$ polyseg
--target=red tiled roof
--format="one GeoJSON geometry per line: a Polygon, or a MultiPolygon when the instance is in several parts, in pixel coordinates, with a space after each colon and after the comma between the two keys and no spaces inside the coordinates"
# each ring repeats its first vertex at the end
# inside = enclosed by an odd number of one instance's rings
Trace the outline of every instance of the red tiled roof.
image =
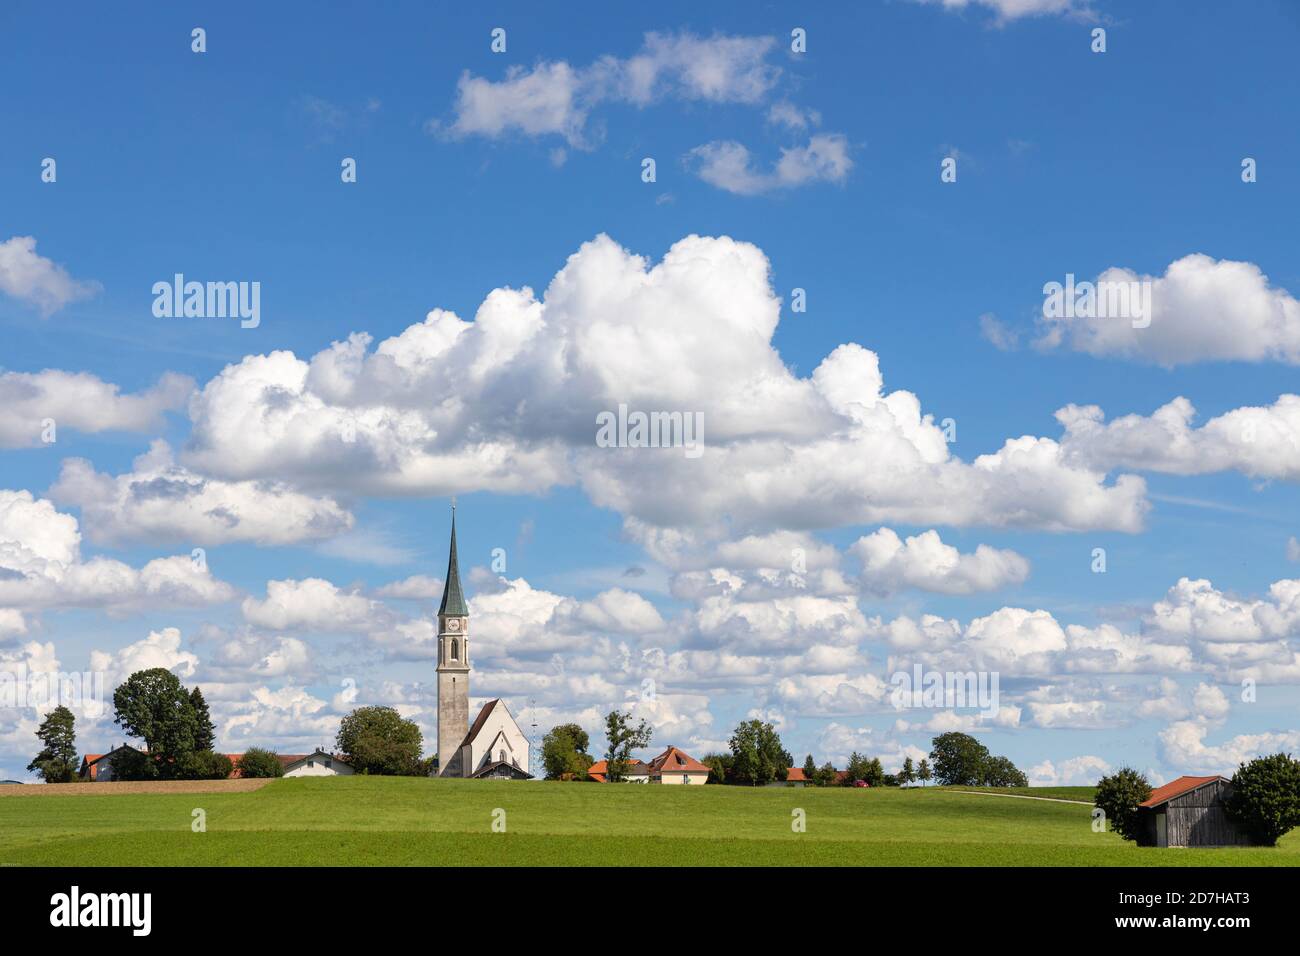
{"type": "MultiPolygon", "coordinates": [[[[604,760],[594,762],[588,770],[588,774],[592,779],[602,783],[606,782],[607,764],[608,763],[604,760]]],[[[629,766],[640,765],[642,762],[634,758],[628,761],[629,766]]]]}
{"type": "MultiPolygon", "coordinates": [[[[787,772],[786,782],[801,782],[806,783],[810,782],[801,767],[790,767],[787,772]]],[[[849,770],[835,770],[834,783],[839,784],[849,779],[849,770]]]]}
{"type": "Polygon", "coordinates": [[[709,767],[675,747],[669,746],[665,751],[650,762],[650,775],[668,772],[693,773],[707,773],[711,771],[709,767]]]}
{"type": "Polygon", "coordinates": [[[1154,807],[1207,784],[1223,779],[1218,775],[1201,777],[1193,776],[1182,776],[1154,790],[1149,799],[1139,805],[1143,807],[1154,807]]]}

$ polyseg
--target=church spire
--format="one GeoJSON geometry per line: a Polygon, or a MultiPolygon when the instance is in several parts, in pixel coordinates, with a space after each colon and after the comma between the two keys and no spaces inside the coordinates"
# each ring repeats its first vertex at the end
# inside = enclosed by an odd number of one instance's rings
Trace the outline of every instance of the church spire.
{"type": "Polygon", "coordinates": [[[439,615],[450,617],[468,617],[468,612],[464,599],[459,575],[455,523],[455,505],[453,499],[452,512],[452,522],[449,561],[439,615]]]}

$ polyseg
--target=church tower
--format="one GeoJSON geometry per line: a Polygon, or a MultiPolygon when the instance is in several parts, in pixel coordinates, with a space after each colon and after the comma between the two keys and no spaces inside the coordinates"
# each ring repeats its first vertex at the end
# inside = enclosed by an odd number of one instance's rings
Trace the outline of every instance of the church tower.
{"type": "Polygon", "coordinates": [[[438,613],[438,746],[439,776],[458,777],[467,775],[461,766],[460,746],[468,734],[469,672],[468,611],[464,599],[459,576],[455,524],[455,506],[453,502],[449,561],[441,604],[438,613]]]}

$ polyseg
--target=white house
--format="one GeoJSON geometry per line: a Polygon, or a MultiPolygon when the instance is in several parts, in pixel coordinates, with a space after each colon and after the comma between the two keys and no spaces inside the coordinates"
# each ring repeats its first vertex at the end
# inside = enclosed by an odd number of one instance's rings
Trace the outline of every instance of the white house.
{"type": "Polygon", "coordinates": [[[353,775],[353,768],[337,756],[318,749],[312,753],[304,755],[285,755],[280,758],[284,764],[284,777],[353,775]]]}
{"type": "Polygon", "coordinates": [[[108,782],[114,779],[112,764],[114,756],[122,751],[135,749],[126,744],[120,744],[103,754],[85,754],[78,772],[78,779],[84,782],[108,782]]]}
{"type": "MultiPolygon", "coordinates": [[[[702,785],[706,783],[710,772],[709,767],[675,747],[671,746],[648,763],[633,759],[629,761],[623,782],[673,785],[702,785]]],[[[607,782],[607,762],[602,760],[593,764],[588,772],[590,777],[599,782],[607,782]]]]}

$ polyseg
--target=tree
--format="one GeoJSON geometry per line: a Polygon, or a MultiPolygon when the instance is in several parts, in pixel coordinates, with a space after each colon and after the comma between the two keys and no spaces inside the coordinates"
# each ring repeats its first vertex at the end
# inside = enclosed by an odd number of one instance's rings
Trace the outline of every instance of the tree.
{"type": "MultiPolygon", "coordinates": [[[[144,739],[151,760],[156,766],[145,777],[175,778],[181,771],[180,761],[195,750],[199,727],[191,698],[174,673],[164,668],[151,668],[134,673],[114,690],[115,721],[130,735],[144,739]]],[[[114,775],[118,776],[115,757],[114,775]]]]}
{"type": "Polygon", "coordinates": [[[1006,756],[990,757],[985,763],[982,785],[993,787],[1028,787],[1028,777],[1014,765],[1006,756]]]}
{"type": "Polygon", "coordinates": [[[811,782],[816,774],[816,765],[812,755],[808,753],[802,768],[803,774],[806,781],[811,782]]]}
{"type": "Polygon", "coordinates": [[[159,762],[146,752],[127,746],[114,752],[111,763],[113,780],[122,781],[149,781],[159,779],[159,762]]]}
{"type": "Polygon", "coordinates": [[[606,718],[606,738],[607,742],[606,763],[606,779],[611,783],[620,782],[625,778],[630,757],[632,750],[649,746],[653,731],[642,719],[636,727],[631,727],[631,713],[626,714],[616,709],[610,712],[606,718]]]}
{"type": "Polygon", "coordinates": [[[730,754],[708,753],[700,761],[711,769],[706,784],[725,784],[731,782],[731,774],[733,758],[730,754]]]}
{"type": "Polygon", "coordinates": [[[542,747],[542,760],[546,779],[585,779],[588,770],[594,761],[588,752],[589,736],[578,724],[570,723],[555,727],[544,737],[542,747]]]}
{"type": "Polygon", "coordinates": [[[855,751],[850,756],[847,768],[847,774],[849,785],[859,780],[865,780],[870,772],[870,761],[862,755],[855,751]]]}
{"type": "Polygon", "coordinates": [[[885,776],[882,764],[879,758],[873,758],[865,764],[863,779],[872,787],[880,787],[885,785],[885,776]]]}
{"type": "Polygon", "coordinates": [[[909,786],[916,778],[916,773],[911,756],[906,756],[898,777],[900,784],[904,786],[909,786]]]}
{"type": "Polygon", "coordinates": [[[1139,810],[1139,805],[1150,797],[1152,790],[1145,776],[1132,768],[1124,767],[1112,776],[1103,776],[1097,786],[1093,804],[1102,810],[1112,831],[1119,833],[1124,839],[1143,843],[1139,810]]]}
{"type": "Polygon", "coordinates": [[[402,718],[394,708],[381,706],[368,706],[356,709],[342,719],[336,738],[336,745],[345,760],[358,773],[380,775],[419,775],[423,744],[422,733],[413,721],[402,718]]]}
{"type": "Polygon", "coordinates": [[[197,780],[228,779],[233,771],[233,762],[225,755],[208,750],[193,751],[178,759],[176,776],[181,779],[197,780]]]}
{"type": "Polygon", "coordinates": [[[784,781],[792,761],[791,755],[784,750],[779,737],[772,724],[755,719],[739,724],[730,739],[733,761],[733,772],[737,780],[755,786],[778,780],[784,781]]]}
{"type": "Polygon", "coordinates": [[[836,776],[836,771],[832,763],[828,761],[814,772],[813,783],[819,787],[829,787],[834,785],[836,776]]]}
{"type": "Polygon", "coordinates": [[[1282,752],[1243,763],[1232,777],[1232,787],[1226,803],[1227,814],[1258,842],[1268,846],[1275,845],[1278,839],[1300,823],[1300,762],[1282,752]]]}
{"type": "Polygon", "coordinates": [[[208,706],[200,688],[196,686],[190,693],[190,701],[195,713],[196,728],[195,733],[195,750],[202,751],[209,751],[214,749],[215,743],[215,730],[208,706]]]}
{"type": "Polygon", "coordinates": [[[46,783],[60,783],[71,782],[76,774],[75,717],[71,710],[64,706],[59,706],[46,714],[36,733],[44,746],[27,767],[28,772],[37,772],[46,783]]]}
{"type": "Polygon", "coordinates": [[[927,759],[923,758],[920,762],[917,769],[917,778],[924,786],[933,776],[931,770],[930,765],[927,759]]]}
{"type": "Polygon", "coordinates": [[[284,771],[283,765],[274,751],[260,748],[249,748],[240,758],[238,763],[241,776],[245,778],[273,778],[283,776],[284,771]]]}
{"type": "Polygon", "coordinates": [[[979,786],[983,781],[986,762],[990,759],[990,752],[972,736],[957,732],[948,732],[933,738],[931,756],[935,775],[941,784],[952,785],[979,786]]]}

